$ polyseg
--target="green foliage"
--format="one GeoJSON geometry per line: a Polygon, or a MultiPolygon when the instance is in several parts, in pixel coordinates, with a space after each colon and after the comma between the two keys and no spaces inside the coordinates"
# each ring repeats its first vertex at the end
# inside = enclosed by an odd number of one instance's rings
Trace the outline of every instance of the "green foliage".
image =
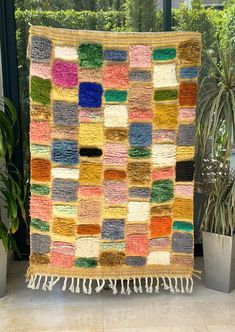
{"type": "Polygon", "coordinates": [[[10,100],[5,98],[6,99],[0,100],[0,144],[1,148],[0,155],[1,160],[0,173],[0,192],[3,205],[6,208],[8,220],[7,225],[0,219],[0,237],[6,250],[12,246],[15,251],[19,254],[14,238],[11,236],[18,230],[19,222],[19,218],[18,211],[21,211],[23,218],[25,217],[25,213],[22,195],[22,188],[24,187],[20,173],[14,165],[10,161],[15,143],[17,139],[14,135],[14,129],[17,122],[17,114],[13,104],[10,100]]]}
{"type": "Polygon", "coordinates": [[[192,9],[188,9],[186,5],[182,4],[179,9],[173,10],[173,29],[179,31],[197,31],[202,33],[203,42],[204,46],[208,48],[215,43],[216,39],[216,33],[218,28],[214,22],[218,16],[219,18],[222,12],[210,9],[206,9],[198,3],[197,6],[194,2],[192,9]]]}
{"type": "Polygon", "coordinates": [[[125,8],[127,20],[127,26],[129,26],[130,30],[133,31],[137,31],[141,32],[146,31],[156,31],[156,15],[157,1],[155,0],[126,0],[125,4],[125,8]]]}
{"type": "Polygon", "coordinates": [[[221,19],[221,26],[219,36],[220,36],[220,40],[224,43],[226,43],[227,40],[229,40],[233,43],[232,44],[234,48],[235,40],[235,0],[228,0],[224,2],[225,7],[223,13],[223,19],[221,19]]]}
{"type": "Polygon", "coordinates": [[[26,10],[40,10],[38,11],[44,10],[42,11],[50,10],[54,11],[61,10],[70,10],[74,9],[74,1],[72,0],[15,0],[15,6],[17,9],[26,10]]]}
{"type": "Polygon", "coordinates": [[[1,99],[0,102],[0,159],[1,161],[4,157],[5,158],[10,161],[12,154],[13,150],[15,141],[16,140],[14,132],[13,127],[16,123],[16,113],[13,105],[10,100],[6,99],[5,102],[5,106],[3,101],[1,99]]]}
{"type": "Polygon", "coordinates": [[[200,87],[201,95],[197,110],[198,115],[197,119],[198,139],[202,159],[206,157],[208,149],[207,146],[209,140],[211,143],[212,156],[223,160],[227,161],[230,155],[233,128],[235,128],[235,93],[234,89],[235,83],[235,77],[233,69],[232,52],[231,44],[223,46],[217,45],[217,52],[213,55],[207,50],[204,51],[205,56],[208,61],[210,69],[210,74],[202,82],[200,87]]]}
{"type": "Polygon", "coordinates": [[[124,8],[124,6],[125,0],[96,0],[96,10],[101,10],[106,11],[113,10],[117,10],[117,11],[125,9],[124,8]]]}

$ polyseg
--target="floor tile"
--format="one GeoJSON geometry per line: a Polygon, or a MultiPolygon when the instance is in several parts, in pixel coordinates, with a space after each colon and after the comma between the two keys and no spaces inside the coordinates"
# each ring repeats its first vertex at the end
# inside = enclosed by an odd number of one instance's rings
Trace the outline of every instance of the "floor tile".
{"type": "MultiPolygon", "coordinates": [[[[119,295],[114,296],[110,290],[104,290],[99,294],[95,293],[89,296],[81,294],[73,294],[68,291],[62,293],[61,288],[63,280],[58,283],[51,292],[45,292],[41,290],[33,291],[26,287],[25,278],[28,262],[13,262],[8,275],[7,295],[0,300],[0,332],[22,332],[92,332],[192,332],[235,332],[235,291],[227,294],[208,289],[204,285],[203,274],[201,280],[195,280],[194,293],[173,295],[163,291],[158,294],[137,294],[133,293],[129,296],[119,295]]],[[[203,262],[200,258],[197,262],[199,269],[203,262]]]]}
{"type": "Polygon", "coordinates": [[[208,332],[207,328],[206,327],[202,325],[203,326],[193,327],[187,326],[171,327],[173,326],[167,327],[168,326],[162,327],[156,327],[132,328],[120,328],[114,329],[110,328],[104,329],[104,332],[208,332]]]}
{"type": "Polygon", "coordinates": [[[235,330],[235,325],[219,325],[221,326],[213,325],[207,325],[208,332],[234,332],[235,330]]]}

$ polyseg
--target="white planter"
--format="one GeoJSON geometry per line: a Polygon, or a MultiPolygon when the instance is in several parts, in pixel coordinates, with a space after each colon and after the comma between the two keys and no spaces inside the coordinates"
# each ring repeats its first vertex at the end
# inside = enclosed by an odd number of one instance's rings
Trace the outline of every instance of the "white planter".
{"type": "Polygon", "coordinates": [[[235,287],[235,236],[224,236],[207,232],[203,232],[203,242],[204,264],[205,272],[206,286],[209,288],[228,293],[232,291],[235,287]]]}
{"type": "Polygon", "coordinates": [[[3,246],[1,239],[0,240],[0,298],[4,296],[5,294],[6,288],[6,284],[7,266],[7,253],[4,247],[3,246]]]}

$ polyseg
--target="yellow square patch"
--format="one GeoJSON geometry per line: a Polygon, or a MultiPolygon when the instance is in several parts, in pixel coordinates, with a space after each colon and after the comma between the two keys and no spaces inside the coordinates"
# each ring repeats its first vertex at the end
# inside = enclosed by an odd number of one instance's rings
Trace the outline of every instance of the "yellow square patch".
{"type": "Polygon", "coordinates": [[[80,146],[94,146],[94,145],[98,146],[102,146],[104,141],[103,126],[103,124],[99,123],[82,123],[80,124],[79,133],[79,142],[80,146]]]}
{"type": "Polygon", "coordinates": [[[154,108],[154,117],[153,122],[154,128],[161,129],[174,129],[177,127],[178,109],[178,105],[176,104],[156,104],[154,108]]]}
{"type": "Polygon", "coordinates": [[[84,184],[84,185],[88,184],[93,185],[98,185],[102,183],[102,164],[96,163],[85,162],[81,162],[80,167],[80,178],[79,180],[80,184],[84,184]]]}

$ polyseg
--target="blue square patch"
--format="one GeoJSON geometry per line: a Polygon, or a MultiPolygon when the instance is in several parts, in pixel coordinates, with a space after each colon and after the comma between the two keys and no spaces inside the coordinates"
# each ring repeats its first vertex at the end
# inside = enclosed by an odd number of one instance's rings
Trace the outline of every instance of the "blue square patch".
{"type": "Polygon", "coordinates": [[[79,84],[79,106],[86,107],[97,108],[101,107],[102,99],[103,89],[101,85],[97,83],[84,82],[79,84]]]}
{"type": "Polygon", "coordinates": [[[135,123],[131,123],[129,129],[129,142],[131,146],[136,147],[146,147],[151,145],[152,143],[152,126],[151,124],[135,123]]]}

